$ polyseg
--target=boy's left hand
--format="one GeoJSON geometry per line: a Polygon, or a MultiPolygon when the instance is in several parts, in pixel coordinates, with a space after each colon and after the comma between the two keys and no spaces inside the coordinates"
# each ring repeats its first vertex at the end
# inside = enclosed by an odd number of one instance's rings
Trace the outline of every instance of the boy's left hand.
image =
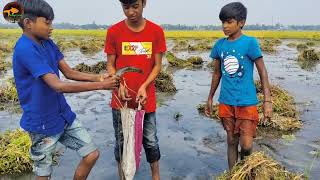
{"type": "Polygon", "coordinates": [[[266,124],[267,121],[270,120],[271,116],[272,118],[272,102],[267,101],[263,103],[263,116],[264,114],[263,122],[264,120],[263,124],[266,124]]]}
{"type": "Polygon", "coordinates": [[[143,85],[139,88],[136,98],[136,102],[138,103],[139,102],[143,105],[146,103],[147,97],[146,87],[143,85]]]}

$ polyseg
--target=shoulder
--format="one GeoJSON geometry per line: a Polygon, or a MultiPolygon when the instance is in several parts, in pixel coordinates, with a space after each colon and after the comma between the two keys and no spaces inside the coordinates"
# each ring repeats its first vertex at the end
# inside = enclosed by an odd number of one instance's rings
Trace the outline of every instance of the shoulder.
{"type": "Polygon", "coordinates": [[[243,40],[250,44],[253,44],[254,42],[254,44],[258,42],[258,39],[256,37],[245,35],[243,35],[243,40]]]}
{"type": "Polygon", "coordinates": [[[146,20],[149,27],[153,29],[154,31],[159,32],[163,32],[163,28],[159,25],[149,20],[146,20]]]}
{"type": "Polygon", "coordinates": [[[227,38],[222,38],[218,39],[214,44],[215,44],[215,47],[217,47],[221,46],[226,39],[227,38]]]}
{"type": "Polygon", "coordinates": [[[56,49],[57,47],[56,43],[51,39],[49,37],[49,39],[44,41],[47,46],[48,44],[50,48],[56,49]]]}
{"type": "Polygon", "coordinates": [[[37,47],[33,41],[24,36],[21,36],[17,42],[14,48],[14,54],[17,56],[21,55],[25,56],[27,54],[33,53],[38,51],[37,47]]]}
{"type": "Polygon", "coordinates": [[[125,24],[123,19],[122,21],[118,22],[114,24],[108,28],[108,32],[116,32],[120,30],[120,32],[123,28],[125,24]]]}
{"type": "Polygon", "coordinates": [[[152,21],[148,20],[146,20],[149,26],[150,26],[157,29],[161,29],[162,31],[162,27],[161,26],[157,24],[152,21]]]}

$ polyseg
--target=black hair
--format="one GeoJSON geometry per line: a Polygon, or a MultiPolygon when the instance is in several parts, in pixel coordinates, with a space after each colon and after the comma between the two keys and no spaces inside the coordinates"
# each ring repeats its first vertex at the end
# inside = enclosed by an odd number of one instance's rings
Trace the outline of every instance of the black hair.
{"type": "Polygon", "coordinates": [[[54,18],[54,13],[52,8],[46,1],[42,0],[17,0],[17,1],[21,7],[22,7],[24,12],[19,22],[18,21],[19,26],[23,29],[24,28],[23,21],[27,18],[33,21],[34,21],[38,18],[36,17],[43,17],[47,19],[45,20],[53,20],[54,18]]]}
{"type": "Polygon", "coordinates": [[[242,21],[242,20],[246,21],[247,15],[247,8],[240,2],[233,2],[224,6],[221,10],[219,15],[219,19],[223,22],[228,20],[230,19],[234,19],[238,21],[236,22],[242,21]]]}
{"type": "MultiPolygon", "coordinates": [[[[132,4],[138,1],[139,0],[119,0],[121,3],[126,4],[132,4]]],[[[144,0],[141,1],[144,2],[144,0]]]]}

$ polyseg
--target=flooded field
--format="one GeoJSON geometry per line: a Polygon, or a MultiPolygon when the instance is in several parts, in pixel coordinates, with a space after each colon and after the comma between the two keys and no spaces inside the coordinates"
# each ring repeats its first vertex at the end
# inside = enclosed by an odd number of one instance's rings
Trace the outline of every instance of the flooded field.
{"type": "MultiPolygon", "coordinates": [[[[178,69],[169,67],[165,57],[163,62],[165,71],[172,73],[177,90],[177,94],[169,95],[162,93],[157,95],[161,105],[157,110],[157,123],[161,154],[160,168],[162,179],[169,180],[204,180],[211,179],[227,170],[226,143],[226,134],[219,122],[199,115],[197,106],[204,103],[209,92],[212,70],[206,66],[211,60],[209,56],[209,50],[193,51],[187,49],[173,52],[178,58],[186,59],[192,56],[200,56],[204,61],[203,67],[178,69]]],[[[256,138],[254,145],[255,151],[260,150],[264,151],[273,158],[278,161],[289,170],[307,174],[310,179],[320,179],[320,160],[312,154],[320,150],[320,71],[319,65],[315,64],[311,70],[302,69],[297,60],[299,53],[296,47],[286,46],[291,43],[304,43],[304,40],[282,40],[282,44],[276,47],[274,53],[264,53],[264,57],[271,83],[277,85],[286,90],[293,96],[300,113],[300,118],[303,123],[303,128],[291,134],[275,136],[270,132],[256,138]]],[[[68,102],[78,117],[88,129],[94,140],[100,149],[101,155],[89,178],[93,180],[110,179],[117,179],[116,162],[113,155],[114,139],[111,110],[109,106],[111,95],[110,91],[95,91],[75,94],[65,94],[68,102]]],[[[54,168],[53,180],[72,179],[73,173],[80,158],[74,151],[67,149],[60,161],[59,165],[54,168]]],[[[81,62],[91,65],[106,59],[103,52],[89,55],[82,54],[79,49],[72,49],[65,52],[65,59],[72,68],[81,62]]],[[[3,132],[8,129],[15,129],[19,127],[19,121],[21,114],[17,114],[6,111],[0,111],[0,131],[3,132]]],[[[139,171],[134,178],[138,180],[150,179],[150,168],[143,153],[143,159],[139,171]]],[[[23,180],[34,179],[30,173],[19,177],[0,177],[0,179],[12,179],[23,180]]],[[[12,69],[1,75],[2,83],[6,79],[12,77],[12,69]]],[[[175,40],[168,40],[168,49],[171,51],[175,45],[175,40]]],[[[313,46],[319,52],[319,43],[313,46]]],[[[254,78],[258,79],[257,71],[254,78]]],[[[215,100],[219,97],[217,93],[215,100]]],[[[192,42],[196,44],[197,40],[192,42]]]]}

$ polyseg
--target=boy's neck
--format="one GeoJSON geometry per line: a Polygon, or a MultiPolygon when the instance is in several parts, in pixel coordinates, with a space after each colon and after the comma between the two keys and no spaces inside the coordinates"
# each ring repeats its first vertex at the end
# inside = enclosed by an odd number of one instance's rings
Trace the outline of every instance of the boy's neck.
{"type": "Polygon", "coordinates": [[[241,28],[240,30],[235,33],[234,33],[229,36],[228,35],[228,40],[232,41],[236,40],[241,37],[242,33],[241,28]]]}
{"type": "Polygon", "coordinates": [[[25,35],[32,40],[38,44],[41,45],[41,40],[36,37],[29,32],[25,31],[23,31],[24,36],[25,35]]]}
{"type": "Polygon", "coordinates": [[[146,22],[146,21],[142,16],[138,21],[133,23],[131,22],[127,19],[126,18],[125,22],[129,29],[135,32],[139,32],[143,30],[145,26],[146,22]]]}

